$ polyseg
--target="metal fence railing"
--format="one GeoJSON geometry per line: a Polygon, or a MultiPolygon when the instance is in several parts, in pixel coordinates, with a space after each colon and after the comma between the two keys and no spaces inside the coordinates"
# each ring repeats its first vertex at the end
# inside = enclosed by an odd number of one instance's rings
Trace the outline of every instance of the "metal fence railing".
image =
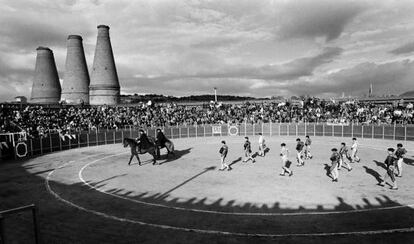
{"type": "Polygon", "coordinates": [[[31,211],[32,215],[33,227],[34,239],[32,243],[34,243],[38,244],[39,242],[39,232],[37,208],[34,204],[30,205],[6,210],[0,211],[0,244],[15,243],[14,241],[9,241],[7,237],[8,236],[5,230],[5,220],[8,216],[16,214],[27,211],[31,211]]]}
{"type": "MultiPolygon", "coordinates": [[[[251,136],[260,133],[266,136],[303,136],[307,135],[314,136],[348,137],[395,140],[402,141],[414,141],[414,126],[388,125],[362,125],[306,124],[260,123],[261,124],[217,125],[207,125],[166,127],[162,128],[167,137],[173,139],[197,137],[226,136],[251,136]]],[[[0,155],[3,159],[7,157],[34,156],[75,148],[121,143],[124,137],[134,138],[138,137],[138,129],[128,128],[130,129],[89,131],[64,135],[54,134],[49,134],[43,137],[29,139],[21,143],[17,143],[15,147],[7,150],[2,150],[0,155]]],[[[151,136],[156,136],[156,128],[146,128],[147,134],[151,136]]]]}

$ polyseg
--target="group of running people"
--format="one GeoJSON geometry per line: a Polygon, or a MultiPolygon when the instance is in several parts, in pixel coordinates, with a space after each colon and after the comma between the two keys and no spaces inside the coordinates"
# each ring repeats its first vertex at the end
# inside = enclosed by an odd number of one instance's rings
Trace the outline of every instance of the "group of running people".
{"type": "MultiPolygon", "coordinates": [[[[343,141],[338,151],[337,147],[331,149],[332,153],[330,157],[331,165],[329,168],[329,175],[332,179],[333,182],[338,182],[339,175],[339,171],[342,167],[349,171],[353,169],[350,163],[359,163],[360,159],[358,155],[359,144],[356,138],[352,138],[352,143],[350,148],[343,141]]],[[[387,170],[387,173],[382,177],[379,185],[384,186],[388,178],[390,178],[392,183],[391,189],[396,190],[398,189],[396,177],[402,177],[402,165],[404,156],[407,152],[401,143],[397,143],[397,149],[392,148],[388,148],[388,155],[384,163],[387,170]]],[[[296,152],[297,167],[301,167],[305,165],[305,160],[312,159],[311,148],[312,141],[307,134],[303,142],[300,138],[295,139],[297,143],[295,148],[296,152]]],[[[289,150],[286,145],[286,143],[281,143],[281,149],[280,154],[282,165],[282,169],[281,176],[293,176],[293,171],[291,168],[292,163],[289,159],[289,150]]],[[[219,170],[232,170],[231,166],[225,162],[229,150],[224,139],[219,152],[221,159],[221,166],[219,170]]],[[[255,160],[252,154],[251,144],[247,135],[243,146],[244,152],[244,157],[243,162],[251,161],[255,164],[255,160]]],[[[257,154],[259,156],[265,156],[267,148],[262,134],[259,132],[259,150],[257,154]]]]}

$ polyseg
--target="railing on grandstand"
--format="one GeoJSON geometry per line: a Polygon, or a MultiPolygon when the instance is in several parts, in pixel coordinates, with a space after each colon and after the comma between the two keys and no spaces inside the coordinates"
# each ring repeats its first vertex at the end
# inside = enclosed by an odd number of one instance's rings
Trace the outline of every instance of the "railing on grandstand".
{"type": "MultiPolygon", "coordinates": [[[[307,135],[312,136],[352,137],[378,139],[386,139],[402,141],[414,141],[414,126],[382,125],[383,126],[372,125],[362,125],[314,124],[290,124],[268,123],[260,123],[262,124],[216,125],[182,126],[168,127],[162,128],[166,136],[171,139],[195,137],[226,136],[251,136],[260,133],[266,136],[303,136],[307,135]]],[[[12,156],[16,158],[22,155],[26,156],[24,152],[26,146],[27,156],[35,156],[53,152],[76,148],[121,143],[125,137],[134,138],[138,137],[138,128],[134,128],[130,127],[129,129],[113,130],[99,130],[74,133],[69,133],[64,135],[56,134],[50,134],[37,138],[27,138],[26,145],[21,145],[12,150],[12,156]]],[[[156,128],[146,128],[147,134],[151,136],[156,136],[156,128]]]]}

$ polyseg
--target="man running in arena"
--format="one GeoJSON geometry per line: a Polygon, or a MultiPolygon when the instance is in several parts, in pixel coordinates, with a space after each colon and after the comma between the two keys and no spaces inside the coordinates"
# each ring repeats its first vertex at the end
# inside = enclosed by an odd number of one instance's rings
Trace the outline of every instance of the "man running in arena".
{"type": "Polygon", "coordinates": [[[351,165],[345,160],[347,160],[351,161],[350,154],[349,156],[349,151],[348,147],[347,147],[345,142],[342,142],[341,145],[341,147],[339,151],[340,159],[338,169],[339,170],[344,166],[349,171],[353,170],[352,169],[351,165]]]}
{"type": "Polygon", "coordinates": [[[286,147],[286,145],[287,144],[283,143],[281,145],[281,150],[280,155],[282,162],[282,169],[283,169],[282,173],[279,174],[284,177],[285,173],[288,173],[289,176],[292,176],[293,174],[293,170],[290,170],[291,160],[290,162],[288,158],[289,156],[289,151],[286,147]]]}
{"type": "Polygon", "coordinates": [[[352,139],[353,141],[351,148],[351,158],[353,163],[356,162],[360,162],[360,158],[357,155],[359,145],[356,138],[355,137],[352,139]]]}
{"type": "Polygon", "coordinates": [[[251,154],[252,152],[251,148],[251,144],[248,137],[245,137],[246,140],[244,144],[244,151],[245,155],[244,155],[245,157],[243,161],[243,162],[247,162],[248,160],[252,160],[252,163],[255,163],[255,159],[253,158],[251,154]]]}
{"type": "Polygon", "coordinates": [[[227,147],[225,140],[221,141],[222,145],[219,151],[221,159],[221,168],[218,170],[223,171],[226,169],[229,171],[231,170],[231,167],[225,163],[225,161],[228,151],[228,145],[227,147]]]}
{"type": "Polygon", "coordinates": [[[311,145],[312,141],[308,135],[306,135],[305,144],[305,159],[311,159],[314,157],[311,154],[310,149],[311,151],[311,145]]]}
{"type": "Polygon", "coordinates": [[[332,151],[332,154],[330,158],[332,164],[330,169],[330,173],[333,179],[332,181],[334,182],[338,182],[339,173],[338,171],[338,167],[340,159],[340,156],[338,152],[337,153],[337,148],[334,148],[330,151],[332,151]]]}
{"type": "Polygon", "coordinates": [[[382,182],[379,183],[379,185],[384,186],[387,179],[388,178],[390,178],[393,184],[391,189],[396,190],[398,189],[397,182],[395,176],[397,163],[397,159],[394,154],[394,148],[388,148],[387,152],[388,152],[387,158],[386,158],[384,163],[385,163],[387,171],[383,177],[382,178],[382,182]]]}
{"type": "Polygon", "coordinates": [[[397,159],[397,175],[398,177],[402,177],[402,164],[404,159],[404,155],[408,152],[407,151],[400,142],[397,145],[397,149],[395,153],[395,155],[397,159]]]}
{"type": "Polygon", "coordinates": [[[260,137],[259,135],[259,150],[258,155],[264,157],[265,155],[265,148],[266,150],[265,140],[262,134],[263,133],[259,133],[260,137]]]}
{"type": "Polygon", "coordinates": [[[303,159],[302,160],[303,156],[304,142],[301,141],[300,138],[298,138],[296,139],[297,143],[296,147],[297,155],[296,157],[297,161],[297,166],[304,166],[305,163],[303,159]]]}

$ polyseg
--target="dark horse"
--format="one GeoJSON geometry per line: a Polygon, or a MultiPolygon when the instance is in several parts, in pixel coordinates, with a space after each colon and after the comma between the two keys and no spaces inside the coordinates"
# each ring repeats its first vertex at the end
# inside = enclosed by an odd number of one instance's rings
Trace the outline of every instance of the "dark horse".
{"type": "Polygon", "coordinates": [[[148,153],[152,155],[153,157],[153,165],[157,164],[156,163],[157,147],[155,144],[155,139],[151,137],[148,137],[150,144],[148,148],[143,148],[138,144],[136,140],[129,138],[124,138],[123,143],[124,147],[128,147],[128,145],[131,149],[131,156],[128,165],[130,165],[132,160],[134,156],[136,157],[139,163],[141,166],[141,162],[139,158],[138,154],[143,154],[148,153]]]}

